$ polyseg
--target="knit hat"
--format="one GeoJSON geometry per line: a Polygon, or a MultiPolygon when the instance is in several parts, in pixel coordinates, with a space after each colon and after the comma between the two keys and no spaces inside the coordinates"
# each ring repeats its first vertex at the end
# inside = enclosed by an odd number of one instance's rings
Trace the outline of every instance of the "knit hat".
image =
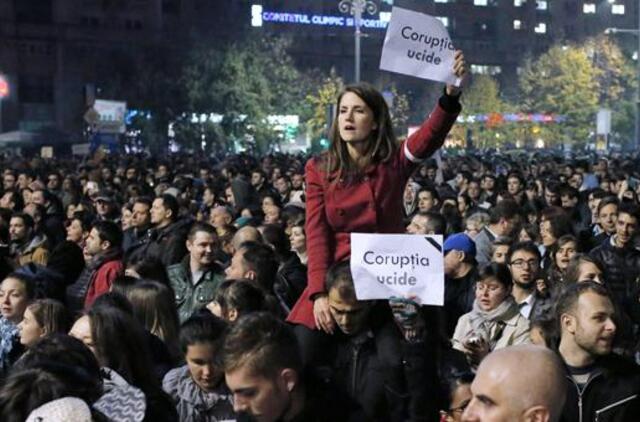
{"type": "Polygon", "coordinates": [[[28,422],[66,422],[70,421],[77,422],[91,422],[92,418],[91,411],[88,405],[81,399],[73,397],[64,397],[47,403],[35,409],[31,412],[26,420],[28,422]]]}

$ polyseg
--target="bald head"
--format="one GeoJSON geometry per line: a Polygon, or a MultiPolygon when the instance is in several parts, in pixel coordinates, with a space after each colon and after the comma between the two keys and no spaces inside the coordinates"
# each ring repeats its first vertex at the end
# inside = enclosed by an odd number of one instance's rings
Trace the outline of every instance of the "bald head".
{"type": "Polygon", "coordinates": [[[522,345],[500,349],[489,354],[482,362],[471,387],[473,398],[463,415],[462,421],[470,422],[537,421],[554,422],[559,420],[565,400],[566,386],[565,372],[558,356],[547,348],[531,345],[522,345]]]}
{"type": "Polygon", "coordinates": [[[243,243],[248,242],[256,242],[260,243],[262,240],[261,235],[257,228],[250,226],[246,226],[239,229],[235,234],[232,240],[232,246],[234,250],[238,250],[243,243]]]}

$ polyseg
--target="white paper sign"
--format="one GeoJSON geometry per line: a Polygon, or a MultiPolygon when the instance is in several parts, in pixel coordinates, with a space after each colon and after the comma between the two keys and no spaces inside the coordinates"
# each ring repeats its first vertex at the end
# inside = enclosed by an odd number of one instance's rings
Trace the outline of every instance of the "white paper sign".
{"type": "Polygon", "coordinates": [[[386,34],[381,57],[380,69],[402,74],[459,86],[461,81],[455,75],[453,70],[455,50],[447,30],[441,21],[432,16],[393,6],[391,19],[386,34]]]}
{"type": "Polygon", "coordinates": [[[444,305],[444,277],[443,240],[441,235],[430,236],[403,234],[374,234],[352,233],[350,266],[354,282],[357,299],[362,300],[385,299],[392,297],[403,297],[416,296],[422,305],[444,305]]]}

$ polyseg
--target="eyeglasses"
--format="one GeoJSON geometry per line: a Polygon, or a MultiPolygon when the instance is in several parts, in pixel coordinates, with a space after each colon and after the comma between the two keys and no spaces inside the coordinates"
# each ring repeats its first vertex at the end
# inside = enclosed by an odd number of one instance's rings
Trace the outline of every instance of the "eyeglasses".
{"type": "Polygon", "coordinates": [[[526,261],[523,259],[520,259],[513,261],[509,264],[518,268],[523,268],[526,266],[530,268],[536,267],[538,264],[538,260],[534,260],[534,259],[526,261]]]}

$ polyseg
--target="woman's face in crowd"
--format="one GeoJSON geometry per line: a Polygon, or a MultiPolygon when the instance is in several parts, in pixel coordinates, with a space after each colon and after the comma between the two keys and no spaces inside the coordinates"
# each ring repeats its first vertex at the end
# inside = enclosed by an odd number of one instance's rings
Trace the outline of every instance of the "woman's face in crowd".
{"type": "Polygon", "coordinates": [[[366,103],[357,95],[351,92],[347,92],[342,97],[338,109],[338,122],[340,138],[345,142],[350,143],[355,143],[367,140],[370,136],[371,132],[378,128],[372,111],[366,103]]]}
{"type": "Polygon", "coordinates": [[[524,228],[522,228],[519,233],[518,238],[519,242],[535,241],[533,240],[529,234],[524,228]]]}
{"type": "Polygon", "coordinates": [[[293,226],[289,237],[291,248],[294,251],[300,252],[302,253],[306,251],[306,238],[305,233],[303,227],[299,226],[293,226]]]}
{"type": "Polygon", "coordinates": [[[274,205],[269,206],[265,207],[264,212],[265,216],[264,217],[264,223],[267,224],[277,224],[280,220],[280,208],[274,205]]]}
{"type": "Polygon", "coordinates": [[[28,347],[32,345],[41,337],[45,334],[44,328],[38,324],[33,314],[29,308],[27,308],[24,313],[22,320],[18,326],[20,334],[20,343],[28,347]]]}
{"type": "Polygon", "coordinates": [[[0,312],[2,316],[13,323],[18,324],[22,319],[26,308],[28,304],[28,299],[25,285],[20,281],[14,278],[9,277],[9,278],[4,279],[0,285],[0,312]]]}
{"type": "Polygon", "coordinates": [[[32,201],[32,191],[28,189],[23,189],[22,192],[23,201],[25,206],[31,203],[32,201]]]}
{"type": "Polygon", "coordinates": [[[209,343],[195,343],[187,346],[185,360],[188,366],[190,374],[193,380],[200,389],[208,392],[213,391],[222,379],[223,373],[215,364],[216,351],[214,345],[209,343]]]}
{"type": "Polygon", "coordinates": [[[472,396],[470,384],[459,384],[453,392],[451,399],[450,408],[445,411],[441,411],[442,419],[447,422],[460,422],[461,420],[462,414],[471,400],[472,396]]]}
{"type": "Polygon", "coordinates": [[[581,260],[578,266],[578,272],[577,281],[580,282],[589,281],[593,281],[600,284],[604,284],[604,281],[602,271],[598,267],[598,266],[591,262],[581,260]]]}
{"type": "Polygon", "coordinates": [[[265,196],[262,201],[262,204],[261,204],[263,212],[264,214],[266,206],[274,206],[275,204],[275,203],[274,199],[269,196],[265,196]]]}
{"type": "Polygon", "coordinates": [[[508,245],[496,245],[493,250],[491,262],[502,264],[506,264],[506,258],[509,247],[508,245]]]}
{"type": "Polygon", "coordinates": [[[554,244],[557,240],[553,234],[551,230],[551,224],[549,220],[545,220],[540,223],[540,234],[542,242],[544,246],[548,247],[554,244]]]}
{"type": "Polygon", "coordinates": [[[565,243],[559,247],[555,255],[556,265],[561,271],[565,270],[569,264],[570,260],[576,253],[577,247],[576,242],[570,241],[565,243]]]}
{"type": "Polygon", "coordinates": [[[85,233],[79,220],[77,219],[73,219],[66,229],[67,233],[67,240],[80,244],[85,238],[85,233]]]}
{"type": "Polygon", "coordinates": [[[484,311],[490,311],[498,307],[510,293],[510,290],[506,288],[503,284],[493,277],[489,277],[476,282],[476,299],[480,308],[484,311]]]}
{"type": "Polygon", "coordinates": [[[90,320],[88,316],[82,315],[73,325],[69,333],[70,336],[75,338],[81,341],[91,350],[94,355],[96,355],[95,345],[92,337],[90,320]]]}

